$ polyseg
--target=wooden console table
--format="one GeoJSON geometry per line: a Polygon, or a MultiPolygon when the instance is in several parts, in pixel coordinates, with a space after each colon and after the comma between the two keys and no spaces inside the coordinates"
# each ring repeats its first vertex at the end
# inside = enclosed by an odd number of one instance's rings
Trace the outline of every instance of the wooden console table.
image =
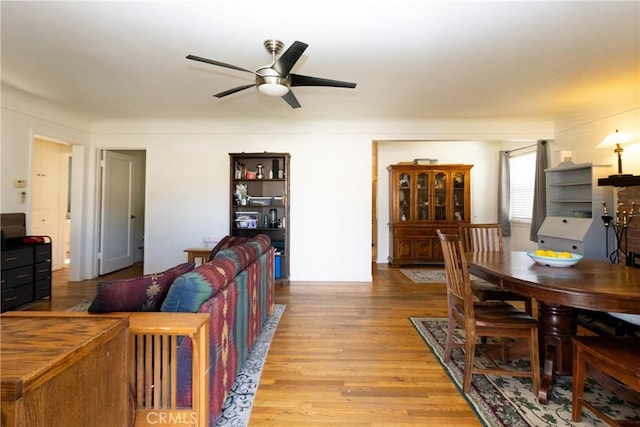
{"type": "Polygon", "coordinates": [[[58,312],[8,312],[1,315],[0,357],[3,367],[0,375],[1,389],[1,409],[2,425],[7,427],[58,426],[131,426],[133,408],[129,398],[128,381],[128,318],[123,316],[80,316],[76,313],[58,312]]]}

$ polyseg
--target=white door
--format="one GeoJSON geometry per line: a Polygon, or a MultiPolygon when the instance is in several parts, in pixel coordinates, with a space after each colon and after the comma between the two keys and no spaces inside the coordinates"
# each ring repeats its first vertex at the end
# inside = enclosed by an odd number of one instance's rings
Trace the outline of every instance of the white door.
{"type": "Polygon", "coordinates": [[[135,158],[127,155],[110,151],[103,151],[101,165],[102,170],[100,239],[99,260],[99,274],[101,275],[131,266],[133,262],[133,225],[134,217],[132,212],[133,184],[133,177],[135,158]]]}

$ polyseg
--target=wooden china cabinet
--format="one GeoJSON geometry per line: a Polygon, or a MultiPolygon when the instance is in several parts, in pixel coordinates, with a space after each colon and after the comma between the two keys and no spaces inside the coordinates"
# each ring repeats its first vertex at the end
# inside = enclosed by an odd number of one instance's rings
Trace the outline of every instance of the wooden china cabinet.
{"type": "Polygon", "coordinates": [[[397,164],[387,167],[390,174],[390,184],[389,263],[394,267],[404,265],[426,263],[443,263],[441,246],[436,233],[438,229],[445,233],[457,233],[458,223],[470,223],[470,171],[473,166],[460,164],[436,165],[397,164]]]}

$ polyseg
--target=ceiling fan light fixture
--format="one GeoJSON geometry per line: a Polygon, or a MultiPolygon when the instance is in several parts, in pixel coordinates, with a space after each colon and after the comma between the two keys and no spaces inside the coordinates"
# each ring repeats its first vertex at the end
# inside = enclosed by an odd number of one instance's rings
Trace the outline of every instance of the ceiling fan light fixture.
{"type": "Polygon", "coordinates": [[[262,93],[269,96],[277,97],[281,97],[288,93],[290,89],[288,80],[284,78],[277,76],[262,76],[257,78],[257,82],[258,90],[262,93]]]}

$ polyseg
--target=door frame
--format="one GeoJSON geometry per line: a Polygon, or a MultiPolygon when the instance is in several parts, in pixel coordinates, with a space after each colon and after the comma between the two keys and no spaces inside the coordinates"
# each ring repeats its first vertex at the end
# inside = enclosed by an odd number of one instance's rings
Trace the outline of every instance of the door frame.
{"type": "Polygon", "coordinates": [[[134,214],[136,217],[136,222],[133,228],[133,251],[141,250],[141,254],[138,257],[134,252],[134,263],[139,262],[144,263],[144,230],[146,194],[146,156],[147,152],[146,148],[101,148],[94,151],[95,155],[95,196],[93,229],[95,238],[92,245],[91,258],[89,261],[91,266],[91,274],[87,278],[94,278],[99,276],[100,268],[98,257],[100,252],[101,236],[101,225],[102,179],[101,160],[103,157],[103,153],[108,151],[126,154],[131,153],[138,153],[141,157],[136,156],[136,167],[139,173],[134,173],[133,183],[134,189],[134,214]],[[136,246],[136,238],[135,234],[140,234],[141,243],[136,246]]]}

